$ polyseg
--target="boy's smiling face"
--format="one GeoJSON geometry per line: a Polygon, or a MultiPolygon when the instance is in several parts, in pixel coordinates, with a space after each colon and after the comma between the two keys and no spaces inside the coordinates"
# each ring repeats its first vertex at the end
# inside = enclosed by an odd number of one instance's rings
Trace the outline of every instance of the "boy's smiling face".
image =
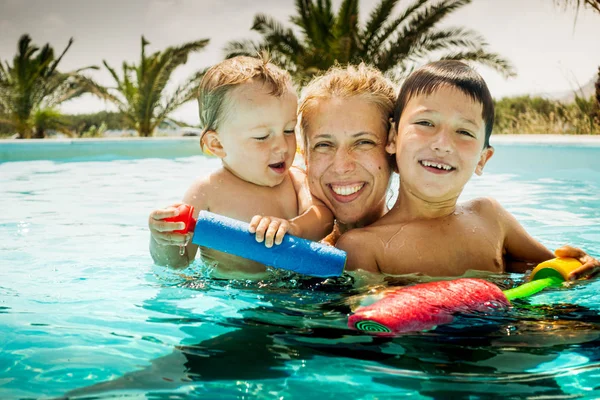
{"type": "Polygon", "coordinates": [[[482,114],[482,105],[458,89],[445,84],[429,95],[416,95],[409,100],[401,115],[395,142],[390,144],[391,150],[395,147],[397,164],[400,172],[401,186],[423,200],[434,202],[444,201],[458,198],[464,187],[474,172],[480,175],[484,166],[493,153],[493,147],[484,148],[485,136],[485,125],[482,114]]]}
{"type": "Polygon", "coordinates": [[[208,138],[209,142],[216,139],[219,148],[210,150],[221,158],[225,167],[236,176],[248,182],[262,186],[274,187],[283,182],[294,160],[296,149],[295,127],[296,123],[297,97],[292,87],[278,98],[270,93],[270,87],[260,82],[247,82],[228,93],[223,117],[216,134],[212,133],[208,138]]]}

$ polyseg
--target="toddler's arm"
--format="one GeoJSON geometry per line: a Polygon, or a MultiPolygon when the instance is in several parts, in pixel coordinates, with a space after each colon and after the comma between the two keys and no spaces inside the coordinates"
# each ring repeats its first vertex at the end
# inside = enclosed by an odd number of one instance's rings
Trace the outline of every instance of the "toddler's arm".
{"type": "Polygon", "coordinates": [[[299,212],[298,216],[290,220],[274,217],[257,215],[253,217],[250,223],[249,231],[256,234],[256,239],[259,243],[264,241],[267,247],[272,247],[273,244],[281,244],[284,236],[288,232],[292,235],[315,241],[320,240],[329,234],[333,228],[334,217],[332,212],[319,200],[313,197],[309,191],[305,172],[295,167],[291,167],[289,172],[293,183],[297,198],[299,212]]]}
{"type": "Polygon", "coordinates": [[[264,241],[266,247],[270,247],[281,244],[286,233],[315,241],[319,240],[326,236],[333,229],[333,215],[327,207],[321,204],[312,206],[301,215],[290,220],[269,216],[255,215],[250,222],[249,232],[256,234],[256,239],[259,243],[264,241]]]}
{"type": "MultiPolygon", "coordinates": [[[[175,207],[182,203],[177,203],[172,206],[162,209],[152,211],[149,217],[149,226],[151,234],[150,243],[150,253],[155,263],[159,265],[175,268],[186,268],[195,258],[198,248],[199,247],[191,242],[192,233],[183,234],[173,232],[183,229],[185,224],[182,222],[172,222],[164,221],[164,219],[178,215],[178,211],[175,207]]],[[[198,181],[190,186],[183,198],[183,203],[188,204],[192,205],[195,209],[194,214],[195,219],[200,210],[208,209],[208,195],[203,195],[203,193],[210,193],[204,181],[198,181]]]]}
{"type": "Polygon", "coordinates": [[[150,253],[155,263],[162,266],[169,266],[175,268],[184,268],[189,265],[190,259],[188,255],[187,246],[191,238],[191,233],[184,234],[173,232],[182,229],[186,226],[183,222],[169,222],[164,219],[172,217],[179,215],[176,207],[182,203],[176,203],[171,206],[161,209],[153,210],[150,214],[148,223],[151,234],[150,243],[150,253]]]}

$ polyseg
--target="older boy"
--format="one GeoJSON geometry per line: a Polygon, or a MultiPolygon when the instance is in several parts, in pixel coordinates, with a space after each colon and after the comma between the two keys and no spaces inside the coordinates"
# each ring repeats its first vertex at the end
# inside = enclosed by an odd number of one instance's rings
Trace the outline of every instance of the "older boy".
{"type": "MultiPolygon", "coordinates": [[[[458,197],[473,173],[480,175],[494,151],[489,143],[494,117],[493,102],[487,86],[481,76],[465,64],[457,61],[439,61],[427,65],[413,73],[404,83],[395,106],[395,134],[385,149],[391,154],[395,153],[400,175],[400,190],[395,206],[385,215],[369,227],[349,231],[339,239],[337,246],[348,252],[347,270],[358,269],[397,275],[417,272],[433,276],[460,276],[470,269],[494,272],[524,272],[528,267],[554,257],[553,253],[529,235],[513,216],[492,198],[479,198],[463,204],[457,204],[458,197]]],[[[594,270],[600,263],[578,249],[566,247],[558,250],[557,255],[581,258],[584,264],[572,277],[594,270]]]]}

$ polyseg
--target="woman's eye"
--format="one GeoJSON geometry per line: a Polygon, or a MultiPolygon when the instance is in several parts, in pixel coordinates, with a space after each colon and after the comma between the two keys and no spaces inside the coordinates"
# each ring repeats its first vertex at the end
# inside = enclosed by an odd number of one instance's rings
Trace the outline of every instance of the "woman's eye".
{"type": "Polygon", "coordinates": [[[321,148],[326,148],[331,147],[331,144],[327,142],[318,142],[320,143],[316,143],[313,147],[314,149],[321,148]]]}
{"type": "Polygon", "coordinates": [[[266,136],[258,137],[254,137],[254,139],[258,141],[262,141],[266,140],[269,136],[270,135],[264,135],[266,136]]]}
{"type": "Polygon", "coordinates": [[[431,122],[427,121],[417,121],[415,124],[423,126],[431,127],[434,125],[431,122]]]}
{"type": "Polygon", "coordinates": [[[371,140],[361,140],[356,142],[356,144],[360,146],[366,145],[369,146],[374,146],[375,144],[376,143],[371,140]]]}
{"type": "Polygon", "coordinates": [[[286,135],[290,135],[295,134],[295,130],[293,129],[289,130],[285,130],[284,133],[286,135]]]}

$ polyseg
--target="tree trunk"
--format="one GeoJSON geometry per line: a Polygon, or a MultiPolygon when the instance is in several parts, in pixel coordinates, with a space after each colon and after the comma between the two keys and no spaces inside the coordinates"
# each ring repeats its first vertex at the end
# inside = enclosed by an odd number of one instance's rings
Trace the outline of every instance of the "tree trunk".
{"type": "Polygon", "coordinates": [[[32,136],[32,132],[30,128],[26,123],[19,122],[15,125],[18,135],[19,133],[19,138],[24,139],[30,139],[32,136]]]}
{"type": "Polygon", "coordinates": [[[595,95],[597,104],[600,105],[600,66],[598,69],[598,78],[595,84],[595,95]]]}
{"type": "Polygon", "coordinates": [[[600,66],[598,69],[598,76],[597,80],[595,84],[595,94],[596,102],[595,107],[596,111],[596,115],[599,125],[600,123],[600,66]]]}
{"type": "Polygon", "coordinates": [[[41,139],[45,138],[45,130],[42,128],[37,127],[35,128],[34,129],[34,133],[32,137],[34,139],[41,139]]]}

